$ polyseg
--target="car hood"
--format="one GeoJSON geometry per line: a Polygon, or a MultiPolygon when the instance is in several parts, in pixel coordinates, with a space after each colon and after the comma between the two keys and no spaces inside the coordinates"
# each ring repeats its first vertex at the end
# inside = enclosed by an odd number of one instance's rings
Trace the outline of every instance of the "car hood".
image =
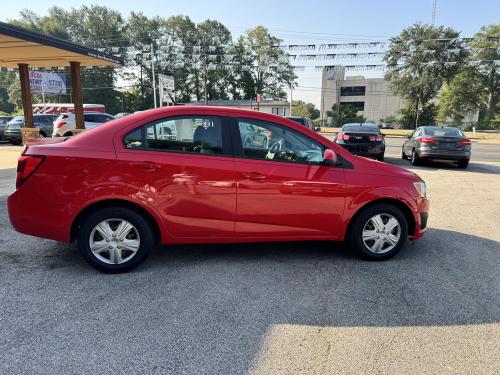
{"type": "Polygon", "coordinates": [[[417,174],[404,168],[367,158],[359,156],[354,156],[353,160],[356,171],[362,173],[377,175],[393,176],[396,177],[409,178],[413,180],[422,180],[417,174]]]}

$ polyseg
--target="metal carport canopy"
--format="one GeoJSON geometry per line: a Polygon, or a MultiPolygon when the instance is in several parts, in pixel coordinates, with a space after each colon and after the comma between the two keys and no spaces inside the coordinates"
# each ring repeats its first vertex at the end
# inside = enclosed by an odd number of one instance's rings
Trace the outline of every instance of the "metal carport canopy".
{"type": "Polygon", "coordinates": [[[77,129],[84,129],[83,114],[83,105],[81,92],[80,71],[80,66],[109,67],[121,67],[124,63],[123,59],[65,40],[4,23],[0,21],[0,67],[7,68],[19,68],[24,113],[25,117],[25,128],[34,130],[30,88],[29,81],[29,68],[71,67],[73,98],[77,129]]]}

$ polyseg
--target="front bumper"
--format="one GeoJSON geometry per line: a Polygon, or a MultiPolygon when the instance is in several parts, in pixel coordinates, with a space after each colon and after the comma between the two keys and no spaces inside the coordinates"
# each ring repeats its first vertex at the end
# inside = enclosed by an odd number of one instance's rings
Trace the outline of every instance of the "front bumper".
{"type": "Polygon", "coordinates": [[[7,141],[16,143],[21,142],[22,138],[21,132],[19,131],[8,131],[8,130],[4,132],[4,137],[7,141]]]}
{"type": "Polygon", "coordinates": [[[411,236],[413,240],[417,240],[425,234],[427,227],[429,215],[430,201],[426,198],[418,198],[416,202],[417,209],[414,213],[415,223],[415,227],[413,235],[411,236]]]}

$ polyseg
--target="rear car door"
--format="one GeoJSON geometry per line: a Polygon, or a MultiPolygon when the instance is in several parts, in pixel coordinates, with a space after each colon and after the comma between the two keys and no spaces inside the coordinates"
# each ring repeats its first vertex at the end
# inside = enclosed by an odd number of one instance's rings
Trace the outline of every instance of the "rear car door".
{"type": "Polygon", "coordinates": [[[147,124],[127,134],[124,138],[124,145],[116,151],[118,159],[124,163],[126,181],[133,191],[136,199],[140,199],[144,204],[153,206],[163,218],[169,231],[173,236],[190,238],[207,237],[227,238],[234,236],[234,222],[236,210],[236,177],[227,122],[224,117],[191,115],[164,118],[147,124]]]}
{"type": "Polygon", "coordinates": [[[232,130],[238,186],[236,221],[235,229],[236,236],[245,237],[275,238],[334,237],[338,235],[345,202],[344,175],[342,168],[324,166],[322,162],[325,146],[300,132],[279,124],[250,119],[233,119],[232,130]],[[264,142],[249,144],[245,142],[245,130],[250,124],[256,131],[268,138],[264,142]]]}

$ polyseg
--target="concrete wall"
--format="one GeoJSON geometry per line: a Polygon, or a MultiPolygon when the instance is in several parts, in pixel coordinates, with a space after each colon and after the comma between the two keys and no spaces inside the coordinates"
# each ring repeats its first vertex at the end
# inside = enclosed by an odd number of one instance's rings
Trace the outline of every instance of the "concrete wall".
{"type": "Polygon", "coordinates": [[[404,105],[403,101],[399,96],[392,93],[389,86],[389,82],[382,78],[371,78],[367,79],[362,76],[357,76],[345,77],[345,69],[340,66],[332,66],[323,68],[322,81],[321,106],[321,120],[327,120],[326,112],[331,109],[332,105],[339,102],[364,102],[364,110],[357,113],[364,115],[367,121],[379,123],[380,119],[392,115],[397,115],[404,105]],[[342,87],[351,87],[354,86],[361,86],[365,87],[365,96],[342,96],[341,91],[342,87]]]}

